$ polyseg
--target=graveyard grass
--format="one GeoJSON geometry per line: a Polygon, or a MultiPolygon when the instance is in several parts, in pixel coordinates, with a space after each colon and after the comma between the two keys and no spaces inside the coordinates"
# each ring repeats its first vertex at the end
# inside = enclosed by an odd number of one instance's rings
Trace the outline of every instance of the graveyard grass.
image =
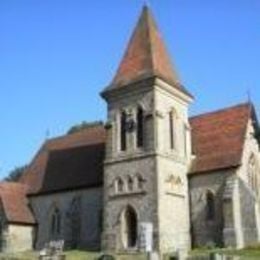
{"type": "MultiPolygon", "coordinates": [[[[194,259],[199,259],[196,257],[200,256],[207,255],[212,252],[216,252],[222,254],[233,256],[240,256],[239,260],[260,260],[260,246],[258,247],[254,247],[240,250],[220,249],[206,249],[202,248],[198,249],[195,249],[190,252],[190,256],[194,256],[194,259]]],[[[66,260],[96,260],[102,253],[73,250],[74,251],[66,251],[64,252],[66,256],[66,260]]],[[[23,252],[25,253],[9,254],[0,254],[0,260],[4,259],[15,260],[33,260],[38,259],[38,252],[23,252]]],[[[128,255],[120,254],[116,256],[116,260],[143,260],[147,259],[145,255],[137,254],[128,255]]]]}
{"type": "MultiPolygon", "coordinates": [[[[66,256],[66,260],[96,260],[102,254],[99,252],[90,252],[84,251],[75,250],[71,251],[65,251],[64,253],[66,256]]],[[[0,260],[37,260],[40,253],[36,252],[23,252],[25,253],[7,254],[0,254],[0,260]]],[[[116,259],[119,260],[144,260],[147,258],[143,255],[139,254],[130,255],[118,254],[120,255],[116,255],[116,259]]]]}
{"type": "Polygon", "coordinates": [[[213,249],[203,249],[205,248],[195,249],[190,252],[191,257],[192,256],[203,256],[208,255],[211,253],[216,253],[225,255],[230,256],[239,256],[239,260],[259,260],[260,258],[260,247],[258,244],[257,246],[253,246],[245,249],[241,249],[237,250],[233,249],[217,249],[219,248],[213,249]]]}

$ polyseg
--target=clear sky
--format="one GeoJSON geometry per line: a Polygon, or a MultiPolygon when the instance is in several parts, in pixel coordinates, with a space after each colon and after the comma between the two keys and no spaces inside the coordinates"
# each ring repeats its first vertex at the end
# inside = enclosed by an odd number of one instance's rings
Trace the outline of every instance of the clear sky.
{"type": "MultiPolygon", "coordinates": [[[[9,170],[29,162],[44,140],[48,130],[51,137],[64,134],[71,125],[83,121],[104,120],[106,116],[106,107],[99,94],[102,89],[109,84],[114,74],[144,2],[143,0],[104,0],[100,1],[70,0],[0,0],[0,148],[0,177],[6,175],[9,170]]],[[[148,2],[152,9],[167,45],[170,54],[175,63],[183,83],[196,98],[191,108],[191,114],[196,114],[247,101],[247,92],[250,88],[251,96],[258,112],[260,107],[260,0],[149,0],[148,2]]]]}

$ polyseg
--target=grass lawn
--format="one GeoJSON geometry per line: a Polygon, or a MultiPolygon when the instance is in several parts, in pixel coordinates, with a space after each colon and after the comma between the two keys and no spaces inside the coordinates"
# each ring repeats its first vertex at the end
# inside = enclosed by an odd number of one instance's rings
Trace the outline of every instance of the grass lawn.
{"type": "MultiPolygon", "coordinates": [[[[71,251],[65,252],[66,256],[66,260],[93,260],[97,258],[100,254],[91,252],[78,251],[74,250],[76,251],[71,251]]],[[[9,254],[0,254],[0,260],[4,259],[7,260],[7,259],[14,260],[33,260],[38,259],[39,253],[37,252],[23,252],[25,253],[9,254]]]]}
{"type": "Polygon", "coordinates": [[[260,258],[260,249],[243,249],[239,250],[225,249],[214,249],[210,250],[202,249],[196,249],[191,251],[190,255],[195,256],[200,256],[207,255],[212,252],[213,252],[226,255],[234,256],[238,256],[240,257],[239,260],[259,260],[260,258]]]}
{"type": "MultiPolygon", "coordinates": [[[[95,252],[91,252],[72,250],[74,251],[65,251],[66,259],[67,260],[96,260],[100,254],[100,253],[95,252]]],[[[37,260],[38,258],[38,253],[36,252],[23,252],[25,253],[9,254],[0,254],[0,260],[37,260]]],[[[146,259],[143,254],[142,256],[141,254],[128,255],[118,254],[120,255],[116,255],[116,260],[144,260],[146,259]]]]}
{"type": "MultiPolygon", "coordinates": [[[[190,254],[192,256],[196,259],[196,257],[208,255],[212,252],[215,252],[221,254],[233,256],[239,256],[239,260],[260,260],[260,249],[252,249],[233,250],[225,249],[214,249],[210,250],[206,249],[196,249],[191,251],[190,254]]],[[[73,250],[75,251],[65,251],[66,256],[66,260],[93,260],[97,259],[100,253],[81,251],[73,250]]],[[[12,254],[0,254],[0,260],[38,260],[38,252],[24,252],[26,253],[12,254]]],[[[147,259],[144,255],[138,254],[134,254],[130,255],[116,254],[116,260],[145,260],[147,259]]]]}

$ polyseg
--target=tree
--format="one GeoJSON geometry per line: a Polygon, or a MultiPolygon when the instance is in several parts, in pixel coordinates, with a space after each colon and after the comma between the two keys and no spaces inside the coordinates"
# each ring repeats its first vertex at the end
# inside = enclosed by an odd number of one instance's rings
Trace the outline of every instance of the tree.
{"type": "Polygon", "coordinates": [[[27,168],[27,165],[22,165],[24,166],[17,167],[10,171],[8,175],[4,180],[10,182],[18,182],[20,178],[23,173],[27,168]]]}
{"type": "Polygon", "coordinates": [[[87,128],[99,125],[102,125],[103,123],[102,121],[88,122],[84,121],[79,124],[77,124],[71,127],[67,132],[67,134],[72,134],[80,131],[87,128]]]}

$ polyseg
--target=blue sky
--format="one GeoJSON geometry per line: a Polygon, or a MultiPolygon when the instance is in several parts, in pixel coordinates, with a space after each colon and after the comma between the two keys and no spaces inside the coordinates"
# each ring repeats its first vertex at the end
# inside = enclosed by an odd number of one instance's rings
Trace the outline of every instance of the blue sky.
{"type": "MultiPolygon", "coordinates": [[[[106,118],[106,106],[98,94],[111,81],[137,19],[144,1],[140,0],[117,0],[97,1],[75,0],[0,0],[0,139],[0,177],[5,176],[13,168],[29,162],[45,138],[47,130],[51,137],[63,134],[72,124],[106,118]]],[[[247,100],[248,89],[258,112],[260,108],[260,0],[149,0],[148,2],[152,9],[183,83],[196,98],[191,108],[191,114],[196,114],[232,105],[247,100]]]]}

